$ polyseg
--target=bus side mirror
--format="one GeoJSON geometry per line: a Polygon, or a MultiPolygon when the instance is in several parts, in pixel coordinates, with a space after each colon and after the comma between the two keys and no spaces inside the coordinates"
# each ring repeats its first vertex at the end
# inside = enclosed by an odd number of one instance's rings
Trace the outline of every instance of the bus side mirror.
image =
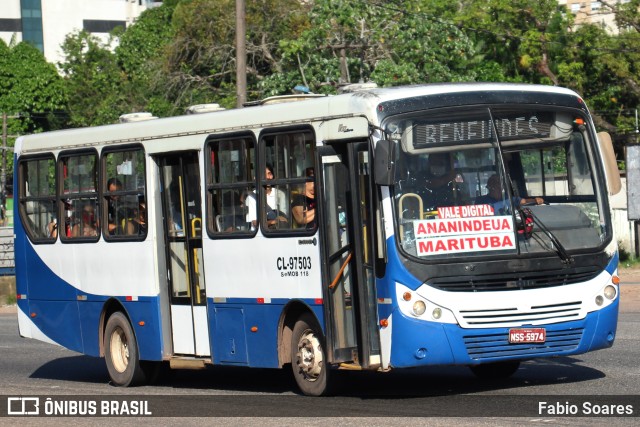
{"type": "Polygon", "coordinates": [[[621,182],[615,154],[611,137],[608,132],[600,132],[597,136],[600,147],[604,160],[607,182],[608,191],[611,196],[619,193],[621,189],[621,182]]]}
{"type": "Polygon", "coordinates": [[[375,181],[377,185],[384,186],[390,186],[395,184],[394,178],[395,176],[395,154],[396,150],[395,143],[389,140],[379,140],[376,145],[375,149],[374,170],[375,181]]]}

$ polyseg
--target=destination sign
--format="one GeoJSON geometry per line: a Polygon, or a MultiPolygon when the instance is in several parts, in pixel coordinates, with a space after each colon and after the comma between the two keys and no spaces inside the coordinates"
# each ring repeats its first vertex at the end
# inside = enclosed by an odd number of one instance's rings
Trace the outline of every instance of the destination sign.
{"type": "Polygon", "coordinates": [[[448,207],[439,209],[439,218],[413,221],[417,252],[418,256],[428,256],[458,253],[468,253],[480,251],[490,251],[515,249],[516,245],[514,234],[513,220],[510,215],[502,216],[493,216],[493,208],[489,205],[448,207]]]}
{"type": "MultiPolygon", "coordinates": [[[[437,144],[466,143],[487,141],[494,138],[494,127],[489,120],[472,119],[468,120],[444,120],[440,119],[436,120],[421,121],[414,126],[414,148],[423,148],[437,144]]],[[[538,113],[534,112],[523,114],[521,111],[519,115],[503,116],[494,119],[495,128],[501,141],[518,139],[539,138],[549,137],[551,127],[553,123],[553,113],[538,113]]]]}

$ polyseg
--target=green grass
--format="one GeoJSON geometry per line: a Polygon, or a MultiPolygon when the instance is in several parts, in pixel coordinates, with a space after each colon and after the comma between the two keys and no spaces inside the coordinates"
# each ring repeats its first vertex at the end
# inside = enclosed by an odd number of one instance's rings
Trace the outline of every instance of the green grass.
{"type": "Polygon", "coordinates": [[[9,305],[14,305],[17,303],[17,299],[15,294],[11,294],[6,296],[6,304],[9,305]]]}
{"type": "Polygon", "coordinates": [[[619,259],[619,267],[624,268],[631,268],[640,266],[640,258],[635,257],[631,252],[628,252],[622,243],[618,241],[619,259]]]}
{"type": "Polygon", "coordinates": [[[621,260],[619,263],[619,268],[635,268],[640,267],[640,258],[630,258],[623,261],[621,260]]]}

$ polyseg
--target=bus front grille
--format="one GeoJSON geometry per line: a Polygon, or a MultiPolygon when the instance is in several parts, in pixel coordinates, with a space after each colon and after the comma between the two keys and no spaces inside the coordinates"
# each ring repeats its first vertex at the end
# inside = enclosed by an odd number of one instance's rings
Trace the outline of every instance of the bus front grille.
{"type": "Polygon", "coordinates": [[[510,307],[473,309],[460,310],[459,315],[460,323],[463,327],[470,328],[493,327],[518,327],[522,325],[533,325],[575,320],[581,318],[581,301],[563,302],[562,303],[538,306],[531,306],[519,308],[514,306],[510,307]]]}
{"type": "Polygon", "coordinates": [[[561,286],[585,282],[595,278],[601,270],[596,267],[583,267],[567,270],[541,271],[536,272],[516,273],[475,276],[466,277],[462,276],[452,277],[441,277],[428,280],[427,284],[440,290],[455,292],[477,292],[534,289],[561,286]]]}
{"type": "Polygon", "coordinates": [[[463,337],[466,349],[470,358],[474,360],[481,360],[507,356],[530,357],[536,357],[551,353],[555,354],[576,349],[580,343],[583,333],[583,328],[555,331],[547,331],[546,340],[544,343],[528,343],[510,344],[508,341],[508,332],[498,334],[465,336],[463,337]]]}

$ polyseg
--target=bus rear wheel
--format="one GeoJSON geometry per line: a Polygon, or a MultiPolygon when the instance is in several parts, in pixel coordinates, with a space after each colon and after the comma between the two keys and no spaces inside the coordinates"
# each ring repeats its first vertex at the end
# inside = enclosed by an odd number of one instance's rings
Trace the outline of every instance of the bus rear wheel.
{"type": "Polygon", "coordinates": [[[116,385],[125,387],[138,385],[144,382],[145,376],[139,358],[137,343],[133,330],[126,316],[120,312],[115,312],[109,318],[105,329],[104,340],[104,344],[106,365],[112,382],[116,385]]]}
{"type": "Polygon", "coordinates": [[[330,373],[323,342],[323,337],[315,320],[310,314],[303,314],[296,323],[293,330],[292,339],[292,368],[294,377],[298,386],[303,394],[311,396],[321,396],[329,393],[329,381],[330,373]]]}
{"type": "Polygon", "coordinates": [[[472,372],[480,379],[502,379],[507,378],[514,374],[518,369],[520,365],[521,361],[504,361],[502,362],[496,362],[469,366],[472,372]]]}

